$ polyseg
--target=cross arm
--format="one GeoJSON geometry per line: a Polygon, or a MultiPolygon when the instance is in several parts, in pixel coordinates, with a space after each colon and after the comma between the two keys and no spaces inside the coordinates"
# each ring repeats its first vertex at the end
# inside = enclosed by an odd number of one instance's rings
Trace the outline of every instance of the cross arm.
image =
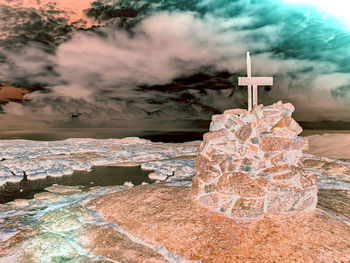
{"type": "Polygon", "coordinates": [[[238,85],[241,86],[273,86],[273,77],[239,77],[238,80],[238,85]]]}

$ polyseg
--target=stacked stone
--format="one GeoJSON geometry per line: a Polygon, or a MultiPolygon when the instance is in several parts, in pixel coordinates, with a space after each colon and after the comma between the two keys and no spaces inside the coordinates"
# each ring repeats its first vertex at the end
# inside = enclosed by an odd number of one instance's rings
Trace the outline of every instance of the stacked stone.
{"type": "Polygon", "coordinates": [[[301,159],[303,150],[308,148],[307,138],[296,136],[303,130],[291,116],[295,106],[289,103],[283,104],[281,101],[269,106],[258,105],[251,112],[241,109],[226,110],[223,115],[213,115],[209,133],[205,134],[199,149],[199,153],[195,161],[195,175],[193,179],[192,190],[194,194],[204,206],[234,218],[255,218],[267,213],[286,213],[315,210],[317,199],[317,180],[315,175],[304,170],[301,159]]]}

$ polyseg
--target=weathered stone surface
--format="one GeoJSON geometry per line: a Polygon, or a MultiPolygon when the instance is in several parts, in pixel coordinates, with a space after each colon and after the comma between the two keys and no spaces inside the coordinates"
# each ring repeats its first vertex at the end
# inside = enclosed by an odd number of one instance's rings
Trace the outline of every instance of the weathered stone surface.
{"type": "Polygon", "coordinates": [[[226,110],[225,109],[224,114],[229,114],[242,115],[246,114],[249,112],[245,109],[228,109],[230,110],[226,110]]]}
{"type": "Polygon", "coordinates": [[[210,170],[211,160],[209,158],[202,154],[200,154],[196,157],[195,162],[194,170],[195,169],[197,171],[206,171],[210,170]]]}
{"type": "Polygon", "coordinates": [[[350,170],[347,170],[343,172],[344,174],[349,176],[349,180],[350,178],[350,170]]]}
{"type": "Polygon", "coordinates": [[[297,132],[286,127],[281,128],[277,127],[276,127],[271,130],[271,132],[272,130],[274,134],[278,137],[284,137],[291,138],[295,137],[298,133],[297,132]]]}
{"type": "Polygon", "coordinates": [[[328,162],[330,163],[325,163],[322,167],[322,169],[333,172],[334,173],[340,173],[346,170],[348,167],[340,163],[332,162],[328,162]]]}
{"type": "MultiPolygon", "coordinates": [[[[162,256],[151,249],[133,242],[126,236],[117,231],[111,227],[107,227],[103,228],[97,228],[90,232],[91,246],[91,253],[98,255],[102,255],[106,258],[113,260],[115,262],[130,262],[141,263],[145,262],[156,263],[162,263],[169,262],[162,257],[162,256]]],[[[110,260],[105,262],[111,262],[110,260]]]]}
{"type": "Polygon", "coordinates": [[[285,151],[294,150],[307,150],[308,148],[308,143],[307,138],[301,137],[297,137],[292,139],[290,138],[270,137],[266,137],[261,139],[260,147],[262,151],[266,152],[271,151],[280,151],[287,150],[285,151]]]}
{"type": "Polygon", "coordinates": [[[264,169],[262,172],[265,173],[273,174],[278,173],[283,173],[287,171],[290,171],[290,167],[289,164],[282,164],[284,165],[275,166],[264,169]]]}
{"type": "MultiPolygon", "coordinates": [[[[257,217],[264,213],[276,212],[285,213],[315,210],[317,198],[317,180],[315,175],[304,170],[302,161],[302,151],[308,148],[308,139],[296,136],[303,130],[291,116],[294,109],[293,105],[280,102],[268,106],[258,105],[250,112],[240,109],[227,110],[223,115],[213,115],[209,132],[204,135],[194,167],[195,175],[192,190],[198,201],[212,210],[219,211],[229,217],[250,218],[257,217]],[[278,207],[284,205],[283,201],[287,203],[285,207],[278,207]]],[[[346,167],[340,168],[339,164],[328,164],[324,170],[344,171],[346,167]]],[[[311,160],[308,165],[313,165],[311,160]]]]}
{"type": "Polygon", "coordinates": [[[13,206],[18,207],[23,207],[28,205],[29,204],[28,200],[22,199],[17,199],[11,202],[13,206]]]}
{"type": "Polygon", "coordinates": [[[266,201],[267,212],[272,213],[288,213],[296,211],[313,211],[317,203],[317,186],[312,186],[308,188],[302,189],[285,188],[281,188],[280,185],[272,185],[269,189],[266,201]]]}
{"type": "Polygon", "coordinates": [[[225,129],[220,129],[220,130],[209,132],[205,134],[204,135],[204,141],[216,140],[221,142],[225,142],[224,136],[226,136],[226,132],[225,129]]]}
{"type": "Polygon", "coordinates": [[[298,170],[294,172],[298,175],[295,180],[298,185],[302,188],[308,187],[312,186],[317,185],[317,177],[312,173],[307,171],[301,170],[303,169],[298,169],[298,170]]]}
{"type": "Polygon", "coordinates": [[[237,134],[235,134],[238,139],[244,142],[245,141],[249,138],[252,132],[252,130],[251,125],[247,124],[249,125],[245,125],[240,128],[236,133],[237,134]]]}
{"type": "Polygon", "coordinates": [[[148,176],[150,179],[155,180],[163,181],[167,179],[168,176],[164,174],[161,174],[153,172],[154,173],[150,173],[148,176]]]}
{"type": "Polygon", "coordinates": [[[215,191],[216,191],[216,185],[214,184],[206,184],[208,185],[204,185],[204,192],[207,193],[211,193],[215,191]]]}
{"type": "Polygon", "coordinates": [[[155,245],[163,245],[167,249],[188,260],[201,260],[201,262],[253,262],[350,262],[350,226],[346,223],[328,216],[316,210],[315,214],[296,214],[285,216],[279,215],[262,216],[259,220],[247,221],[235,221],[218,213],[212,212],[201,206],[194,200],[189,188],[179,187],[172,187],[159,185],[138,186],[123,192],[109,194],[94,200],[90,203],[90,207],[101,214],[105,220],[118,224],[125,230],[139,238],[155,245]]]}
{"type": "MultiPolygon", "coordinates": [[[[220,247],[227,245],[225,240],[232,233],[236,239],[237,233],[226,227],[224,222],[218,220],[214,226],[205,225],[196,221],[196,217],[184,217],[175,215],[193,207],[183,204],[180,196],[185,192],[180,191],[179,195],[171,193],[167,196],[160,196],[157,205],[164,201],[164,206],[173,205],[169,200],[173,197],[184,209],[173,206],[173,210],[166,210],[168,218],[175,217],[171,224],[180,224],[184,221],[194,219],[194,221],[185,223],[202,231],[194,232],[188,231],[188,235],[197,235],[183,245],[182,240],[174,239],[175,245],[180,245],[184,254],[190,249],[196,255],[207,255],[207,249],[209,257],[196,257],[203,258],[202,262],[327,262],[349,262],[347,246],[350,242],[347,227],[350,219],[349,200],[350,194],[348,190],[333,190],[337,189],[349,189],[349,162],[325,160],[315,156],[303,156],[319,161],[322,165],[326,162],[335,162],[347,165],[348,169],[340,174],[329,169],[324,174],[328,176],[322,182],[324,169],[309,169],[318,176],[320,189],[316,219],[321,215],[328,220],[311,228],[310,221],[304,222],[303,216],[300,224],[296,223],[293,228],[287,227],[288,223],[281,224],[279,228],[266,228],[266,224],[260,224],[254,231],[246,232],[247,224],[235,219],[236,231],[242,230],[243,238],[228,248],[239,245],[242,252],[235,248],[231,251],[220,247]],[[303,234],[321,236],[303,239],[304,244],[300,239],[303,234]],[[303,232],[299,232],[299,227],[309,228],[303,232]],[[276,241],[270,243],[272,238],[282,242],[283,246],[276,241]],[[287,232],[298,230],[297,234],[287,232]],[[231,232],[224,237],[226,230],[231,232]],[[243,254],[248,251],[252,256],[243,254]],[[266,251],[261,247],[267,245],[266,251]],[[191,249],[198,244],[199,248],[191,249]],[[266,235],[261,237],[263,230],[266,235]],[[224,255],[230,253],[235,255],[224,255]],[[325,215],[320,214],[321,210],[325,215]]],[[[36,221],[38,217],[53,210],[60,210],[68,205],[79,206],[86,204],[86,200],[78,201],[85,196],[97,196],[105,194],[113,188],[108,187],[104,190],[98,186],[90,189],[101,189],[98,194],[85,191],[70,196],[58,194],[61,200],[50,203],[50,199],[44,202],[35,199],[29,200],[17,200],[13,202],[0,205],[0,262],[16,262],[27,263],[40,262],[44,259],[48,262],[79,262],[83,263],[94,262],[147,262],[151,261],[151,253],[138,253],[140,249],[125,241],[129,240],[126,236],[124,241],[119,238],[118,225],[114,225],[99,219],[84,221],[79,215],[81,211],[72,211],[73,214],[68,216],[68,211],[49,217],[44,223],[36,221]],[[85,231],[91,223],[99,227],[108,228],[107,232],[101,231],[96,240],[94,233],[89,234],[85,231]],[[26,252],[25,260],[16,260],[12,257],[12,252],[26,252]],[[91,251],[91,247],[85,246],[87,239],[93,240],[92,245],[98,246],[100,250],[91,251]],[[83,243],[77,236],[83,236],[83,243]],[[113,253],[113,249],[119,252],[119,255],[113,253]],[[28,235],[32,228],[36,231],[28,235]],[[115,242],[110,242],[113,234],[115,242]],[[57,238],[61,234],[65,239],[57,238]],[[42,233],[36,232],[39,228],[42,233]]],[[[183,144],[150,144],[142,148],[129,148],[130,156],[125,157],[125,152],[112,154],[120,154],[118,158],[132,158],[136,161],[153,160],[155,155],[159,158],[165,158],[183,155],[191,159],[196,153],[195,149],[187,156],[183,144]],[[151,152],[147,153],[149,147],[158,153],[161,152],[165,155],[159,155],[151,152]]],[[[204,213],[220,217],[219,211],[223,213],[230,208],[238,197],[231,195],[220,194],[218,206],[220,210],[213,209],[209,210],[202,208],[204,213]]],[[[147,214],[143,227],[153,228],[156,221],[151,218],[163,213],[161,208],[157,214],[148,213],[147,206],[143,206],[144,211],[134,215],[141,218],[143,213],[147,214]]],[[[109,206],[110,213],[119,213],[113,206],[109,206]]],[[[168,236],[164,230],[164,239],[172,237],[172,233],[168,236]]],[[[140,239],[147,241],[147,236],[139,235],[140,239]]],[[[133,204],[127,201],[125,205],[129,206],[133,209],[133,204]]],[[[170,177],[168,181],[174,182],[174,177],[170,177]]],[[[189,166],[192,175],[193,163],[189,166]]],[[[152,195],[152,192],[146,192],[145,196],[152,195]]],[[[129,198],[135,198],[125,191],[129,198]]],[[[129,215],[122,215],[127,221],[129,215]]],[[[158,245],[163,242],[160,236],[158,245]]],[[[169,168],[173,161],[166,164],[169,168]]],[[[168,230],[174,229],[170,224],[168,230]]],[[[289,218],[295,218],[293,213],[289,218]]],[[[160,257],[156,252],[155,257],[160,257]]],[[[192,212],[197,213],[198,209],[192,212]]]]}
{"type": "Polygon", "coordinates": [[[48,192],[44,192],[36,194],[34,196],[35,199],[42,200],[57,200],[61,197],[59,195],[54,193],[48,192]]]}
{"type": "Polygon", "coordinates": [[[277,166],[278,166],[282,165],[286,163],[285,152],[283,151],[272,155],[272,157],[270,157],[270,161],[272,165],[277,166]]]}
{"type": "Polygon", "coordinates": [[[266,193],[264,189],[260,184],[260,182],[254,179],[249,178],[248,174],[238,172],[234,173],[227,173],[222,175],[217,184],[217,192],[225,194],[232,194],[237,195],[243,197],[260,197],[265,195],[266,193]]]}
{"type": "Polygon", "coordinates": [[[304,161],[303,159],[303,164],[305,168],[320,168],[324,165],[324,161],[312,159],[305,159],[304,161]]]}
{"type": "Polygon", "coordinates": [[[198,177],[194,177],[192,181],[192,192],[197,196],[204,193],[204,190],[202,186],[202,183],[201,183],[199,178],[198,177]]]}
{"type": "Polygon", "coordinates": [[[237,129],[246,123],[243,122],[245,121],[242,121],[239,117],[235,115],[231,115],[227,121],[226,124],[225,128],[232,127],[232,129],[233,131],[237,129]]]}
{"type": "Polygon", "coordinates": [[[83,191],[80,188],[72,186],[56,185],[55,185],[45,188],[46,191],[54,193],[63,194],[72,194],[77,193],[83,191]]]}
{"type": "Polygon", "coordinates": [[[198,176],[197,177],[201,179],[205,182],[209,183],[216,179],[220,174],[219,172],[215,172],[214,170],[210,170],[210,171],[205,172],[202,174],[198,174],[198,176]]]}
{"type": "Polygon", "coordinates": [[[287,172],[285,173],[272,176],[273,179],[276,180],[293,180],[296,176],[296,174],[292,172],[287,172]]]}
{"type": "Polygon", "coordinates": [[[230,116],[229,114],[222,114],[220,115],[213,115],[212,118],[212,125],[211,125],[209,130],[212,131],[216,131],[225,128],[225,125],[227,121],[230,116]]]}
{"type": "Polygon", "coordinates": [[[213,208],[217,207],[218,203],[218,198],[217,194],[213,193],[215,194],[211,194],[203,196],[200,197],[200,202],[206,206],[212,208],[213,208]]]}
{"type": "Polygon", "coordinates": [[[339,190],[331,189],[327,190],[323,189],[320,189],[318,193],[318,202],[317,206],[325,211],[335,215],[344,221],[350,222],[350,190],[339,190]]]}
{"type": "Polygon", "coordinates": [[[248,218],[261,216],[264,212],[264,204],[265,198],[239,198],[235,203],[233,207],[232,206],[231,215],[233,217],[237,217],[248,218]]]}
{"type": "Polygon", "coordinates": [[[301,133],[302,132],[302,128],[301,127],[293,118],[289,117],[284,117],[272,127],[271,131],[275,133],[277,133],[277,132],[281,135],[283,135],[283,132],[290,132],[292,136],[295,136],[301,133]],[[280,132],[281,130],[282,132],[280,132]]]}

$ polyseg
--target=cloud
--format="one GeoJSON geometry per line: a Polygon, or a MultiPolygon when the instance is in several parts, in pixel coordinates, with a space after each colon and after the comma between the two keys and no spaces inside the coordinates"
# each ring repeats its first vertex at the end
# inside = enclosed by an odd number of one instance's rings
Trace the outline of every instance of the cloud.
{"type": "MultiPolygon", "coordinates": [[[[194,74],[208,66],[212,66],[211,70],[245,74],[245,54],[248,49],[253,53],[260,53],[253,56],[253,73],[259,75],[277,75],[277,86],[269,94],[271,100],[290,99],[297,104],[303,97],[318,98],[314,101],[317,108],[308,116],[303,119],[318,117],[335,118],[338,116],[324,114],[320,115],[319,111],[329,104],[330,110],[340,107],[329,92],[322,92],[322,90],[339,85],[343,85],[348,81],[346,74],[339,73],[336,77],[338,84],[331,78],[326,82],[316,82],[320,78],[325,77],[338,69],[337,65],[332,62],[293,58],[280,58],[271,52],[260,50],[268,50],[271,45],[276,45],[282,40],[275,35],[282,29],[280,25],[269,25],[258,29],[260,34],[266,36],[254,42],[245,42],[256,34],[257,29],[251,30],[232,30],[250,25],[253,21],[245,17],[230,19],[216,18],[210,15],[203,17],[198,17],[193,13],[174,13],[162,12],[146,19],[136,27],[132,35],[121,29],[102,28],[105,38],[98,34],[81,32],[74,35],[70,41],[59,46],[56,53],[57,57],[57,71],[73,89],[76,84],[90,92],[77,92],[75,96],[81,94],[82,100],[95,95],[104,90],[122,98],[137,98],[138,94],[134,92],[133,88],[142,85],[163,85],[169,83],[176,77],[194,74]],[[316,95],[322,93],[322,97],[316,95]]],[[[222,102],[228,100],[217,94],[210,94],[214,96],[212,104],[217,105],[218,110],[222,110],[222,102]]],[[[231,104],[242,104],[236,101],[241,99],[240,95],[231,104]]],[[[300,112],[304,111],[305,103],[299,103],[301,108],[300,112]]],[[[201,101],[209,100],[202,97],[196,97],[201,101]]],[[[55,86],[51,89],[56,92],[55,86]]],[[[230,107],[230,102],[225,104],[230,107]]]]}
{"type": "Polygon", "coordinates": [[[63,10],[57,9],[54,3],[48,3],[39,8],[29,7],[25,7],[17,1],[9,2],[0,1],[0,18],[1,22],[0,26],[1,36],[0,47],[8,49],[17,49],[31,42],[36,42],[46,45],[46,49],[52,49],[53,47],[67,39],[67,36],[73,29],[83,25],[83,21],[77,22],[69,22],[69,15],[63,10]]]}
{"type": "Polygon", "coordinates": [[[349,34],[330,26],[323,26],[315,15],[309,16],[298,10],[289,11],[282,5],[267,6],[274,9],[279,16],[266,16],[267,7],[258,3],[247,6],[242,0],[229,3],[221,1],[202,1],[201,5],[194,3],[190,11],[165,11],[149,12],[127,29],[113,23],[86,31],[75,31],[70,38],[59,44],[53,53],[47,53],[41,45],[32,43],[17,53],[5,52],[6,62],[0,66],[0,73],[7,79],[32,83],[41,83],[45,88],[45,93],[37,92],[26,96],[31,101],[21,106],[8,103],[3,109],[7,116],[21,112],[38,122],[42,120],[49,125],[60,125],[70,121],[71,113],[82,112],[81,119],[94,125],[117,125],[122,120],[168,120],[209,119],[211,114],[235,107],[246,107],[246,89],[237,87],[237,76],[246,74],[245,55],[246,51],[251,51],[253,63],[253,75],[261,76],[266,75],[275,76],[275,86],[268,92],[260,88],[260,102],[267,104],[280,100],[292,102],[296,107],[296,116],[298,120],[310,120],[325,119],[350,121],[350,106],[346,96],[336,96],[338,90],[347,95],[347,88],[350,82],[348,66],[343,64],[348,55],[338,55],[348,47],[349,34]],[[202,72],[209,80],[186,83],[195,75],[202,72]],[[219,76],[221,72],[226,72],[228,76],[219,76]],[[49,105],[43,114],[40,110],[49,105]],[[209,11],[198,12],[204,8],[209,11]],[[342,41],[334,43],[334,39],[342,41]]]}

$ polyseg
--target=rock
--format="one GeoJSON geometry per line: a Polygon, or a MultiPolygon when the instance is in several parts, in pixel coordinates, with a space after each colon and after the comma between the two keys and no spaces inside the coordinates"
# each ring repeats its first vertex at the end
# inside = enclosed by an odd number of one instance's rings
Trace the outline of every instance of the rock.
{"type": "Polygon", "coordinates": [[[125,143],[135,143],[139,144],[146,143],[150,143],[150,141],[145,139],[143,139],[136,137],[128,137],[120,139],[119,140],[120,142],[125,143]]]}
{"type": "Polygon", "coordinates": [[[216,191],[216,185],[214,184],[207,184],[209,185],[205,185],[204,188],[204,192],[207,193],[211,193],[215,191],[216,191]]]}
{"type": "Polygon", "coordinates": [[[336,216],[340,219],[344,221],[350,222],[350,189],[348,190],[339,190],[329,189],[331,190],[320,189],[318,195],[318,202],[317,206],[321,209],[336,216]]]}
{"type": "Polygon", "coordinates": [[[245,142],[250,136],[252,132],[252,130],[251,125],[248,124],[243,126],[235,133],[237,134],[235,134],[237,138],[241,141],[245,142]]]}
{"type": "Polygon", "coordinates": [[[17,199],[13,201],[12,200],[11,204],[17,207],[24,207],[29,205],[29,204],[28,200],[22,199],[17,199]]]}
{"type": "Polygon", "coordinates": [[[127,182],[129,181],[125,182],[124,183],[123,185],[129,188],[133,187],[135,185],[131,182],[127,182]]]}
{"type": "Polygon", "coordinates": [[[297,185],[301,188],[304,188],[317,185],[317,178],[315,174],[311,172],[307,171],[306,171],[303,169],[298,169],[294,170],[293,168],[295,174],[297,175],[294,180],[295,180],[296,184],[297,185]]]}
{"type": "MultiPolygon", "coordinates": [[[[160,162],[164,163],[166,158],[172,165],[171,169],[174,171],[182,167],[189,166],[179,162],[175,159],[192,160],[197,156],[199,141],[180,143],[153,143],[147,140],[137,138],[115,139],[79,139],[77,138],[60,141],[51,141],[47,142],[43,141],[17,140],[4,140],[0,141],[0,157],[1,161],[0,174],[0,191],[7,182],[17,183],[22,180],[25,172],[29,181],[39,180],[43,179],[51,181],[51,177],[60,177],[70,174],[77,170],[89,171],[95,166],[136,166],[152,162],[160,162]]],[[[191,170],[193,165],[190,162],[191,170]]]]}
{"type": "Polygon", "coordinates": [[[315,169],[321,168],[324,164],[325,162],[320,160],[314,159],[305,159],[304,161],[303,159],[303,164],[305,168],[317,168],[315,169]]]}
{"type": "Polygon", "coordinates": [[[283,104],[283,107],[288,110],[289,110],[290,113],[293,113],[295,109],[295,107],[290,103],[287,103],[283,104]]]}
{"type": "Polygon", "coordinates": [[[245,109],[228,109],[230,110],[226,110],[225,109],[224,114],[229,114],[242,115],[246,114],[249,112],[245,109]]]}
{"type": "Polygon", "coordinates": [[[266,200],[267,213],[285,213],[307,211],[314,211],[317,203],[317,193],[318,189],[315,185],[308,188],[300,189],[296,189],[288,186],[282,187],[278,184],[270,187],[266,200]]]}
{"type": "MultiPolygon", "coordinates": [[[[293,152],[267,152],[256,159],[241,157],[234,152],[226,155],[224,162],[217,164],[211,161],[210,169],[216,169],[215,178],[206,173],[207,181],[199,176],[194,176],[194,182],[198,180],[199,192],[194,199],[189,187],[169,187],[168,185],[181,185],[178,181],[173,180],[175,176],[170,177],[171,182],[138,190],[122,186],[114,187],[94,187],[89,190],[70,196],[57,194],[60,198],[58,202],[44,202],[35,199],[28,200],[28,206],[22,206],[22,201],[11,202],[0,205],[0,262],[77,262],[81,263],[98,262],[169,262],[186,262],[176,259],[180,255],[189,259],[210,262],[349,262],[349,245],[350,199],[349,168],[341,173],[320,168],[326,163],[339,163],[350,168],[350,162],[323,159],[316,156],[303,156],[307,159],[316,160],[322,164],[317,168],[303,169],[295,164],[289,166],[287,154],[294,155],[299,151],[293,152]],[[259,203],[248,202],[262,197],[243,197],[232,194],[224,194],[217,191],[211,180],[217,180],[225,173],[240,173],[249,178],[256,180],[265,191],[279,189],[297,192],[315,184],[315,173],[319,180],[318,201],[314,219],[309,213],[288,212],[285,214],[261,213],[259,203]],[[106,210],[102,215],[84,207],[92,199],[104,195],[96,208],[93,203],[89,208],[106,210]],[[209,195],[207,205],[198,205],[198,199],[209,195]],[[241,171],[242,167],[252,166],[254,172],[241,171]],[[162,257],[165,248],[174,258],[162,257]],[[121,190],[120,199],[111,194],[121,190]],[[210,199],[216,207],[208,209],[210,199]],[[258,169],[255,163],[261,163],[262,167],[258,169]],[[106,222],[100,215],[107,219],[108,213],[110,216],[106,222]],[[265,169],[270,173],[262,173],[265,169]],[[240,220],[247,218],[256,220],[240,220]]],[[[185,172],[182,167],[188,167],[193,174],[193,162],[187,163],[182,160],[156,161],[148,159],[147,163],[157,163],[158,171],[179,171],[179,176],[185,172]]],[[[188,149],[181,144],[152,144],[152,149],[173,156],[182,156],[188,149]]],[[[300,204],[307,206],[312,202],[305,193],[303,201],[292,208],[304,210],[300,204]]],[[[133,148],[131,158],[138,155],[139,149],[143,159],[146,151],[142,148],[133,148]]],[[[251,143],[252,138],[262,138],[256,133],[245,144],[251,143]]],[[[186,179],[186,186],[190,186],[190,181],[186,179]]]]}
{"type": "Polygon", "coordinates": [[[276,131],[276,129],[283,129],[283,131],[291,131],[294,133],[294,137],[302,132],[302,128],[301,127],[293,118],[289,117],[284,117],[278,121],[271,129],[271,131],[275,133],[276,131]]]}
{"type": "Polygon", "coordinates": [[[204,141],[220,141],[224,142],[224,141],[223,137],[227,134],[226,133],[225,129],[220,129],[220,130],[209,132],[204,135],[204,141]]]}
{"type": "Polygon", "coordinates": [[[208,183],[212,182],[216,178],[218,178],[220,174],[218,173],[220,172],[216,172],[211,170],[210,172],[203,173],[200,177],[203,181],[208,183]]]}
{"type": "Polygon", "coordinates": [[[54,201],[59,199],[60,197],[60,196],[54,193],[50,192],[41,192],[43,193],[39,193],[34,195],[34,199],[41,200],[49,200],[54,201]]]}
{"type": "Polygon", "coordinates": [[[237,172],[235,173],[227,173],[222,175],[218,181],[217,186],[217,192],[225,194],[231,194],[243,197],[263,197],[266,193],[260,182],[256,179],[252,179],[246,174],[237,172]]]}
{"type": "Polygon", "coordinates": [[[201,196],[200,199],[201,204],[203,204],[208,207],[214,208],[217,207],[218,203],[218,198],[217,194],[213,193],[215,194],[204,195],[206,196],[201,196]]]}
{"type": "Polygon", "coordinates": [[[341,173],[345,171],[348,167],[340,163],[332,162],[327,162],[329,163],[325,163],[321,168],[324,170],[329,171],[333,173],[341,173]]]}
{"type": "Polygon", "coordinates": [[[267,137],[266,137],[261,139],[260,148],[261,150],[265,152],[274,151],[280,151],[287,150],[285,151],[296,150],[306,150],[308,149],[308,145],[307,138],[301,137],[297,137],[292,139],[290,138],[267,137]]]}
{"type": "Polygon", "coordinates": [[[231,216],[235,218],[237,217],[246,218],[257,217],[263,214],[264,210],[264,205],[265,199],[263,198],[239,198],[234,204],[231,210],[231,216]]]}
{"type": "Polygon", "coordinates": [[[166,174],[162,174],[156,173],[152,172],[154,173],[150,173],[148,176],[151,180],[155,180],[164,181],[166,180],[168,176],[166,174]]]}
{"type": "Polygon", "coordinates": [[[212,131],[216,131],[225,128],[225,125],[227,121],[230,116],[231,115],[225,114],[221,114],[223,115],[213,115],[212,117],[213,123],[210,127],[209,130],[212,131]]]}
{"type": "Polygon", "coordinates": [[[350,179],[350,170],[347,170],[343,172],[344,174],[349,176],[350,179]]]}
{"type": "MultiPolygon", "coordinates": [[[[266,213],[291,213],[303,211],[307,212],[315,210],[317,201],[317,180],[315,175],[304,170],[302,160],[302,151],[308,149],[308,142],[307,138],[296,136],[303,130],[291,116],[294,109],[293,105],[280,102],[269,106],[258,105],[250,112],[240,109],[227,110],[221,115],[213,115],[210,131],[203,136],[203,141],[200,146],[198,155],[195,160],[194,165],[195,177],[193,178],[192,191],[198,202],[212,210],[222,213],[229,217],[250,219],[259,217],[266,213]]],[[[333,169],[341,169],[337,166],[332,165],[333,169]]]]}
{"type": "MultiPolygon", "coordinates": [[[[181,187],[171,187],[164,185],[137,186],[126,191],[108,194],[91,201],[88,206],[98,212],[108,222],[120,225],[124,230],[154,245],[161,245],[187,260],[201,260],[201,262],[305,262],[328,262],[331,258],[331,262],[350,262],[350,226],[346,223],[326,215],[317,210],[311,213],[297,213],[286,215],[266,214],[256,220],[245,221],[228,218],[217,212],[198,205],[191,192],[191,188],[181,187]]],[[[242,213],[246,212],[260,214],[259,210],[262,206],[262,200],[254,201],[239,200],[233,212],[242,213]]],[[[106,234],[107,241],[111,239],[112,235],[106,234]]],[[[117,241],[111,240],[112,244],[117,241]]],[[[99,239],[102,243],[103,238],[99,239]]]]}
{"type": "Polygon", "coordinates": [[[46,191],[54,193],[63,194],[73,194],[78,193],[83,191],[79,188],[74,186],[54,185],[46,188],[45,189],[46,191]]]}
{"type": "MultiPolygon", "coordinates": [[[[206,155],[199,153],[195,160],[194,169],[198,171],[207,171],[211,169],[211,159],[206,155]]],[[[218,171],[219,173],[219,170],[218,171]]]]}
{"type": "Polygon", "coordinates": [[[293,130],[289,129],[286,127],[281,128],[275,127],[277,128],[273,128],[273,130],[272,130],[274,134],[278,137],[283,137],[292,138],[296,136],[297,134],[297,132],[293,130]]]}
{"type": "Polygon", "coordinates": [[[60,210],[55,210],[51,211],[44,215],[39,218],[41,224],[44,224],[45,228],[51,232],[55,233],[65,233],[80,229],[83,223],[79,218],[77,214],[83,213],[81,212],[86,213],[86,217],[90,217],[89,216],[86,212],[81,210],[78,208],[68,208],[66,209],[64,208],[60,210]]]}
{"type": "Polygon", "coordinates": [[[202,180],[197,177],[194,177],[192,181],[192,192],[197,196],[201,195],[205,193],[204,190],[204,184],[202,180]]]}
{"type": "MultiPolygon", "coordinates": [[[[163,263],[168,262],[162,256],[151,249],[133,242],[126,236],[117,231],[111,227],[104,228],[98,228],[91,232],[90,236],[91,240],[92,246],[91,252],[97,255],[102,255],[107,258],[113,260],[113,262],[130,262],[141,263],[145,262],[154,263],[163,263]]],[[[112,262],[111,260],[106,262],[112,262]]]]}
{"type": "Polygon", "coordinates": [[[124,162],[120,163],[117,163],[113,166],[126,167],[133,167],[140,166],[140,163],[132,162],[124,162]]]}
{"type": "MultiPolygon", "coordinates": [[[[31,243],[36,245],[30,247],[24,252],[25,254],[23,258],[19,261],[24,263],[28,262],[38,262],[44,258],[48,258],[48,254],[51,260],[46,262],[63,262],[72,259],[79,258],[79,255],[74,246],[63,237],[54,233],[49,233],[44,233],[36,235],[27,240],[31,243]]],[[[87,257],[84,262],[89,262],[87,257]]]]}

